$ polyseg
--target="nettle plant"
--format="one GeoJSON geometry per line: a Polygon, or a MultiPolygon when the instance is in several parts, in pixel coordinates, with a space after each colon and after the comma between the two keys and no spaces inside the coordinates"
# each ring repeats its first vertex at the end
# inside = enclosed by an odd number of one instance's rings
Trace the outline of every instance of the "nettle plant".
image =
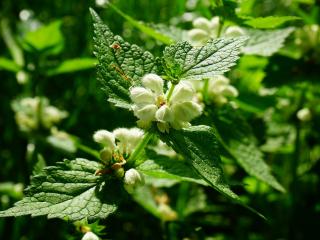
{"type": "MultiPolygon", "coordinates": [[[[95,220],[107,217],[116,211],[121,201],[131,195],[141,204],[143,197],[143,191],[147,191],[146,187],[138,187],[155,178],[169,179],[179,182],[186,181],[210,186],[233,201],[252,209],[241,202],[240,197],[232,191],[226,180],[219,153],[222,148],[229,158],[235,159],[246,172],[280,191],[285,191],[270,172],[269,168],[263,160],[263,156],[256,144],[256,140],[249,125],[237,110],[231,100],[238,95],[237,91],[222,74],[228,71],[236,63],[242,48],[249,39],[245,36],[210,39],[201,46],[193,46],[186,41],[174,43],[165,48],[161,57],[156,58],[149,52],[144,51],[136,45],[126,42],[119,36],[113,34],[92,9],[94,25],[94,53],[98,60],[98,77],[108,95],[108,100],[117,107],[131,111],[137,118],[137,127],[129,128],[119,128],[112,131],[102,130],[95,131],[93,140],[101,145],[100,162],[81,158],[59,162],[54,166],[45,167],[41,173],[31,178],[31,184],[25,191],[25,197],[11,208],[0,213],[1,217],[28,215],[37,216],[46,215],[50,218],[61,218],[73,221],[84,219],[95,220]]],[[[172,220],[177,217],[172,209],[164,203],[158,209],[165,220],[172,220]]]]}

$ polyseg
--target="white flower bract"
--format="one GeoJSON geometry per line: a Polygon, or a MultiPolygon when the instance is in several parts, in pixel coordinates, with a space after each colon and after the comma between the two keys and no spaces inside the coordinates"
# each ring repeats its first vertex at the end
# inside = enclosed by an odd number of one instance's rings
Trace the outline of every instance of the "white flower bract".
{"type": "Polygon", "coordinates": [[[144,128],[150,127],[152,122],[157,122],[158,129],[162,132],[168,132],[171,125],[175,129],[180,129],[190,125],[190,121],[200,115],[202,111],[202,109],[200,105],[194,101],[195,91],[190,83],[186,82],[180,82],[176,85],[175,85],[169,100],[168,99],[169,90],[165,95],[163,91],[164,83],[162,78],[155,74],[147,74],[142,79],[142,83],[143,87],[134,87],[130,89],[130,96],[133,103],[132,109],[135,116],[139,119],[137,122],[139,127],[144,128]]]}

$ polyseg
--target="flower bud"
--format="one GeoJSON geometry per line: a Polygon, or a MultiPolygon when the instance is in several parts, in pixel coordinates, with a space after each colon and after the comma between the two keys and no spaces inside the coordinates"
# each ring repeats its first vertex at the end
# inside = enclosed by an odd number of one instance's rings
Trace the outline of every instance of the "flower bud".
{"type": "Polygon", "coordinates": [[[125,186],[126,185],[133,186],[143,185],[144,183],[144,178],[142,174],[141,174],[136,170],[132,168],[125,172],[124,179],[125,186]]]}
{"type": "Polygon", "coordinates": [[[146,103],[144,104],[153,103],[155,100],[155,98],[152,92],[149,90],[145,88],[141,87],[133,87],[135,88],[131,88],[130,93],[130,97],[133,102],[137,104],[141,104],[146,103]]]}
{"type": "Polygon", "coordinates": [[[124,174],[125,176],[125,172],[123,168],[124,167],[120,167],[122,168],[116,169],[114,173],[116,177],[120,179],[123,178],[124,174]]]}
{"type": "Polygon", "coordinates": [[[86,233],[85,234],[82,238],[82,240],[99,240],[100,239],[97,235],[90,231],[86,233]]]}
{"type": "Polygon", "coordinates": [[[304,109],[300,109],[297,113],[297,118],[303,122],[310,121],[312,116],[311,113],[310,109],[308,108],[302,108],[304,109]]]}
{"type": "Polygon", "coordinates": [[[213,17],[210,21],[210,28],[213,29],[217,29],[218,28],[220,24],[220,20],[218,16],[217,17],[213,17]]]}
{"type": "Polygon", "coordinates": [[[112,153],[113,151],[109,148],[105,148],[107,147],[103,148],[100,152],[100,159],[106,164],[108,164],[112,158],[112,153]]]}
{"type": "Polygon", "coordinates": [[[159,76],[155,74],[146,74],[142,79],[142,83],[145,87],[150,89],[155,92],[155,93],[160,94],[163,92],[163,83],[164,85],[163,79],[159,76]]]}
{"type": "Polygon", "coordinates": [[[104,146],[113,150],[115,146],[115,140],[114,135],[110,132],[106,130],[99,130],[95,132],[93,136],[94,141],[98,143],[103,144],[104,146]]]}

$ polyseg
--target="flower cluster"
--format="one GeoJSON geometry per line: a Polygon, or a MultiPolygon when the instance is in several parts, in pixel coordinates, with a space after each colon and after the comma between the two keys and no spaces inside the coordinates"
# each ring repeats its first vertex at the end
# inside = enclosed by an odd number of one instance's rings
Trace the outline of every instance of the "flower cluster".
{"type": "MultiPolygon", "coordinates": [[[[134,150],[143,136],[144,132],[137,128],[133,128],[129,129],[125,128],[119,128],[111,132],[104,130],[99,130],[94,133],[93,137],[96,142],[102,144],[103,148],[100,152],[100,157],[106,166],[106,170],[113,174],[117,177],[123,179],[124,183],[128,188],[143,184],[144,180],[143,176],[136,170],[132,168],[126,171],[125,166],[130,155],[134,150]]],[[[99,174],[99,171],[95,174],[99,174]]]]}
{"type": "Polygon", "coordinates": [[[186,82],[181,82],[174,86],[170,86],[172,91],[168,90],[166,94],[163,93],[164,83],[162,78],[155,74],[147,74],[142,79],[142,83],[143,87],[134,87],[130,89],[130,96],[134,104],[133,107],[134,115],[139,118],[138,125],[143,128],[147,128],[150,127],[152,122],[157,122],[158,129],[162,132],[168,132],[170,127],[170,126],[175,129],[180,129],[184,127],[190,126],[190,121],[201,114],[202,109],[200,105],[194,101],[195,92],[191,84],[186,82]]]}
{"type": "Polygon", "coordinates": [[[60,121],[68,116],[68,114],[66,111],[62,111],[57,108],[53,106],[49,105],[49,101],[47,98],[39,97],[31,98],[27,97],[29,98],[24,98],[17,100],[13,102],[12,107],[15,112],[15,118],[18,125],[21,131],[30,132],[38,129],[41,127],[49,129],[60,122],[60,121]]]}
{"type": "MultiPolygon", "coordinates": [[[[230,80],[222,75],[217,75],[215,76],[210,78],[208,84],[207,92],[208,100],[214,103],[219,106],[220,106],[227,103],[228,102],[228,98],[234,98],[238,96],[238,91],[234,86],[230,85],[230,80]]],[[[193,82],[195,88],[198,92],[202,93],[203,91],[204,83],[199,81],[195,82],[193,82]]]]}
{"type": "MultiPolygon", "coordinates": [[[[202,17],[198,17],[200,18],[196,18],[193,22],[193,27],[195,27],[188,32],[188,36],[191,42],[195,45],[202,45],[207,41],[212,38],[218,38],[219,33],[221,26],[219,21],[219,17],[214,17],[210,20],[207,19],[202,17]]],[[[223,30],[222,35],[225,37],[236,37],[244,35],[244,31],[240,28],[236,26],[229,26],[223,30]]]]}

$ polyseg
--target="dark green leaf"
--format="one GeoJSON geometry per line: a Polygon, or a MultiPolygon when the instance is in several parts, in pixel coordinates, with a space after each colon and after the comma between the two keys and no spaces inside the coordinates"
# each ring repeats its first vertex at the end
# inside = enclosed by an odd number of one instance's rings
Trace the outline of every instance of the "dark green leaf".
{"type": "Polygon", "coordinates": [[[95,171],[103,167],[100,163],[79,158],[71,161],[67,160],[58,163],[57,166],[46,167],[42,173],[33,177],[30,185],[26,190],[26,196],[13,207],[7,210],[0,212],[0,217],[28,215],[37,216],[46,215],[50,218],[66,218],[73,221],[85,218],[91,219],[105,218],[116,210],[116,204],[114,200],[115,196],[105,191],[106,184],[103,180],[101,176],[96,176],[95,171]]]}
{"type": "Polygon", "coordinates": [[[73,59],[69,59],[64,61],[56,67],[47,71],[47,75],[51,76],[65,73],[69,73],[84,70],[89,69],[95,67],[95,66],[97,63],[96,59],[90,58],[77,58],[73,59]]]}
{"type": "Polygon", "coordinates": [[[238,38],[218,39],[209,40],[204,46],[198,47],[194,47],[187,42],[182,42],[166,47],[164,51],[164,57],[165,70],[168,76],[178,80],[182,79],[185,80],[200,80],[204,78],[222,74],[230,69],[230,67],[234,66],[236,61],[239,57],[240,49],[244,44],[247,38],[243,37],[238,38]]]}
{"type": "Polygon", "coordinates": [[[94,31],[95,35],[94,40],[94,53],[98,60],[98,78],[104,85],[109,98],[108,100],[117,106],[125,108],[130,108],[129,88],[133,85],[139,85],[143,76],[148,73],[155,73],[157,70],[157,66],[155,62],[155,59],[150,52],[144,52],[141,48],[136,45],[132,45],[126,42],[119,36],[113,34],[108,27],[108,26],[104,24],[96,13],[92,9],[91,12],[94,23],[94,31]]]}

